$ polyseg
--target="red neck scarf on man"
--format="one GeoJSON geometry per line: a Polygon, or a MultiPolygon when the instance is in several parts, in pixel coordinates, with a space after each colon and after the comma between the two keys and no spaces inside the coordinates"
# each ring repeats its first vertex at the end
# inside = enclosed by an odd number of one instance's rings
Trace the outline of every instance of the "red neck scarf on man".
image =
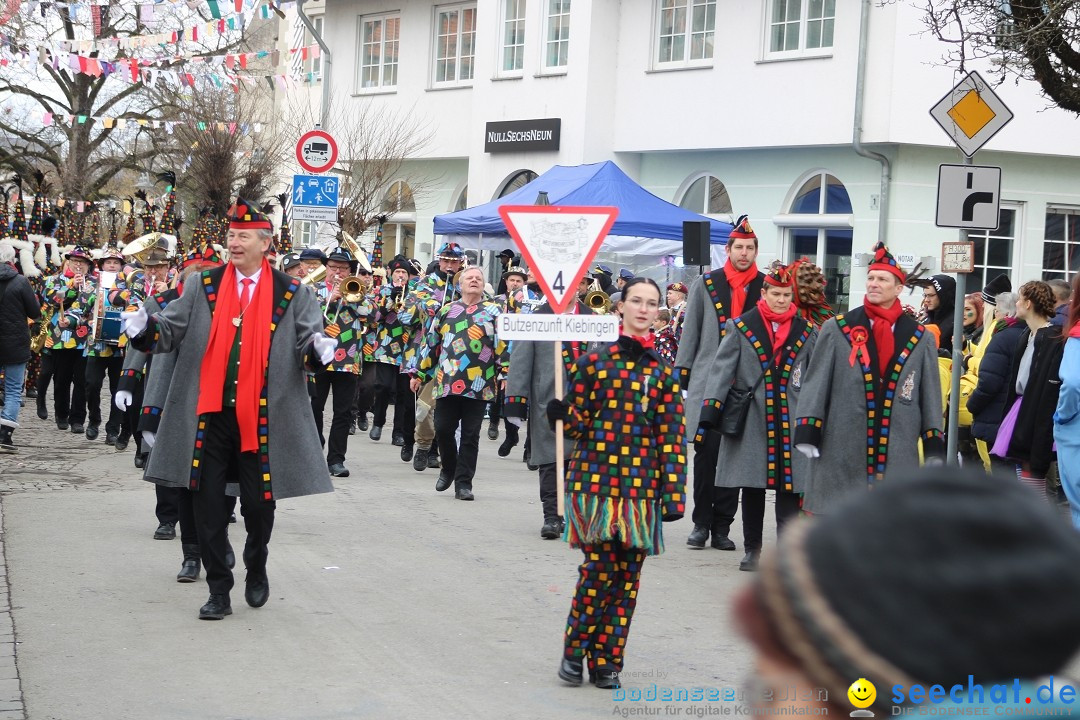
{"type": "Polygon", "coordinates": [[[747,296],[746,290],[750,283],[756,278],[758,271],[756,264],[752,264],[744,271],[737,270],[729,258],[723,268],[725,276],[730,288],[731,300],[730,317],[735,317],[745,312],[747,296]]]}
{"type": "MultiPolygon", "coordinates": [[[[253,452],[258,450],[258,422],[259,406],[270,349],[270,329],[273,306],[273,276],[269,265],[264,258],[261,273],[248,306],[242,315],[241,330],[240,365],[237,380],[236,413],[241,436],[241,452],[253,452]]],[[[237,290],[237,280],[235,266],[229,262],[222,278],[208,341],[201,365],[197,414],[221,412],[228,361],[237,330],[232,321],[241,315],[241,305],[237,290]]]]}
{"type": "Polygon", "coordinates": [[[893,304],[888,308],[866,302],[864,308],[868,316],[872,321],[872,331],[878,355],[879,373],[884,377],[894,352],[895,342],[893,331],[893,327],[904,311],[899,301],[894,300],[893,304]]]}
{"type": "Polygon", "coordinates": [[[764,324],[769,335],[774,354],[778,354],[778,350],[785,343],[790,332],[792,319],[798,310],[793,302],[783,313],[776,313],[771,310],[763,297],[757,301],[756,307],[764,320],[764,324]],[[778,326],[776,330],[772,329],[775,322],[778,326]]]}

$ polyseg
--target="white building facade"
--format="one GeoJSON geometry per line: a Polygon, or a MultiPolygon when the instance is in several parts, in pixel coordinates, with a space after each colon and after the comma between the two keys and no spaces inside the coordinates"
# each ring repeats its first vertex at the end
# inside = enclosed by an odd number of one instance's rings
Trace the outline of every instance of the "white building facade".
{"type": "MultiPolygon", "coordinates": [[[[961,77],[938,63],[944,47],[923,32],[920,10],[912,3],[870,4],[868,30],[861,35],[862,0],[487,0],[442,3],[429,0],[327,0],[319,22],[334,56],[330,90],[335,103],[404,109],[429,121],[434,138],[410,165],[431,179],[407,209],[387,222],[385,257],[401,250],[427,261],[438,241],[432,234],[433,216],[492,200],[554,166],[612,160],[644,187],[667,201],[725,220],[747,213],[760,239],[761,262],[809,255],[827,270],[830,300],[840,309],[861,302],[864,274],[854,256],[870,251],[882,231],[892,251],[907,258],[932,257],[940,268],[941,242],[958,239],[958,231],[934,227],[938,164],[964,161],[928,111],[961,77]],[[883,192],[882,163],[853,149],[861,37],[866,47],[861,138],[864,148],[887,158],[891,174],[883,192]]],[[[975,163],[1003,167],[1001,223],[997,230],[974,232],[977,271],[967,286],[974,291],[999,272],[1009,273],[1013,282],[1069,276],[1080,266],[1080,135],[1075,117],[1051,107],[1032,84],[1006,82],[996,91],[1017,116],[976,155],[975,163]]]]}

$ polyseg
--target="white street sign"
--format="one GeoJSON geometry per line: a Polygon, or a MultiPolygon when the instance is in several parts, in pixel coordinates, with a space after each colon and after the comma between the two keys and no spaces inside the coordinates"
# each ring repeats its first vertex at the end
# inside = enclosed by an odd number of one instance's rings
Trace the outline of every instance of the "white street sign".
{"type": "Polygon", "coordinates": [[[500,339],[506,341],[518,340],[533,341],[613,341],[618,338],[619,320],[615,315],[582,314],[578,315],[530,314],[504,313],[497,317],[497,334],[500,339]]]}
{"type": "Polygon", "coordinates": [[[942,227],[977,229],[997,229],[999,222],[1001,167],[943,164],[939,168],[936,225],[942,227]]]}
{"type": "Polygon", "coordinates": [[[500,215],[526,261],[535,274],[548,302],[557,313],[562,312],[575,298],[579,281],[584,275],[618,214],[616,207],[547,206],[503,206],[499,208],[500,215]]]}
{"type": "Polygon", "coordinates": [[[961,150],[970,157],[1013,118],[1013,113],[985,82],[977,72],[971,72],[930,110],[930,114],[961,150]]]}

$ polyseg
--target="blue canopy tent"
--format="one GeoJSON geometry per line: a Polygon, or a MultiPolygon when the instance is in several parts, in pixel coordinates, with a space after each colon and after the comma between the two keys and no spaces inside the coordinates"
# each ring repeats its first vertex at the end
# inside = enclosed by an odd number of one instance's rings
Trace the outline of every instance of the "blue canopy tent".
{"type": "Polygon", "coordinates": [[[551,205],[578,206],[613,206],[619,208],[619,214],[601,249],[602,253],[630,254],[640,258],[682,257],[682,221],[710,221],[713,265],[722,264],[723,251],[732,227],[729,223],[711,219],[665,201],[642,188],[611,161],[577,166],[555,166],[523,187],[493,202],[434,217],[434,233],[459,242],[466,247],[495,251],[504,247],[509,234],[498,212],[499,207],[505,205],[533,205],[540,191],[546,192],[551,205]]]}

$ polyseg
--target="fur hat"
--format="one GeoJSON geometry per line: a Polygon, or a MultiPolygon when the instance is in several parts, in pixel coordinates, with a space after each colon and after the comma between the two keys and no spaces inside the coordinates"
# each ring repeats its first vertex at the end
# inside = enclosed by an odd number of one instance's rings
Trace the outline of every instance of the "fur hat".
{"type": "Polygon", "coordinates": [[[9,245],[17,255],[22,274],[27,277],[36,277],[41,275],[41,270],[35,265],[33,244],[28,241],[22,240],[12,237],[5,237],[0,241],[0,245],[9,245]]]}

